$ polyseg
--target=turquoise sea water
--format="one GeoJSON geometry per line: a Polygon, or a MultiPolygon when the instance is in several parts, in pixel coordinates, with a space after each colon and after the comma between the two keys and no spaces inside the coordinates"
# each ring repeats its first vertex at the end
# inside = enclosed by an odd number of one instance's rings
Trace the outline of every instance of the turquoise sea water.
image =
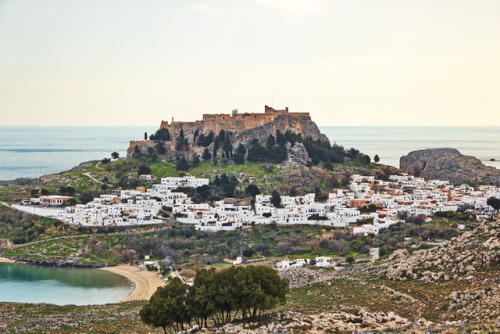
{"type": "MultiPolygon", "coordinates": [[[[124,156],[130,140],[142,140],[145,132],[150,133],[156,130],[155,126],[149,127],[0,127],[0,180],[8,180],[20,177],[36,177],[69,169],[84,161],[99,159],[110,156],[111,152],[116,151],[124,156]]],[[[500,168],[500,126],[493,127],[320,127],[321,131],[328,136],[330,140],[347,148],[354,147],[371,156],[378,154],[382,163],[399,166],[399,157],[417,149],[448,147],[457,148],[464,154],[476,156],[486,164],[500,168]],[[496,162],[489,162],[493,157],[496,162]]]]}
{"type": "Polygon", "coordinates": [[[48,303],[60,305],[70,304],[81,305],[116,303],[126,297],[132,290],[131,283],[124,277],[108,272],[95,269],[77,269],[46,267],[9,263],[0,263],[0,302],[48,303]]]}

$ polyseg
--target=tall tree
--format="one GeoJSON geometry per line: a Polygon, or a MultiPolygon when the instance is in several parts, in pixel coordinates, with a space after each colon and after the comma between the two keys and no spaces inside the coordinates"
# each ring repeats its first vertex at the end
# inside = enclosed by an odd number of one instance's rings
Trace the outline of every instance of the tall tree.
{"type": "Polygon", "coordinates": [[[119,153],[117,152],[112,152],[111,155],[113,159],[118,159],[119,157],[119,153]]]}
{"type": "Polygon", "coordinates": [[[165,143],[163,141],[159,140],[157,140],[155,144],[155,150],[158,154],[163,155],[166,153],[165,143]]]}
{"type": "Polygon", "coordinates": [[[271,204],[275,207],[277,208],[281,206],[281,197],[278,191],[274,189],[271,195],[271,204]]]}
{"type": "Polygon", "coordinates": [[[275,138],[271,133],[268,137],[266,145],[268,148],[272,147],[276,145],[276,140],[275,138]]]}
{"type": "Polygon", "coordinates": [[[248,185],[245,191],[246,194],[250,196],[254,197],[259,194],[260,194],[260,189],[255,185],[252,184],[248,185]]]}
{"type": "Polygon", "coordinates": [[[376,154],[374,157],[374,162],[377,163],[380,161],[380,157],[376,154]]]}
{"type": "Polygon", "coordinates": [[[493,197],[491,197],[487,199],[487,205],[491,206],[494,210],[496,213],[500,208],[500,199],[493,197]]]}
{"type": "Polygon", "coordinates": [[[202,157],[203,161],[207,161],[211,159],[212,156],[208,149],[209,148],[205,148],[203,152],[202,157]]]}
{"type": "Polygon", "coordinates": [[[189,169],[189,164],[185,157],[183,155],[177,162],[176,166],[176,170],[181,171],[188,171],[189,169]]]}
{"type": "Polygon", "coordinates": [[[244,145],[240,143],[238,146],[234,155],[234,162],[237,164],[242,164],[246,161],[245,160],[246,149],[244,145]]]}
{"type": "Polygon", "coordinates": [[[137,171],[139,175],[148,174],[152,173],[151,172],[151,168],[149,166],[145,165],[140,165],[137,171]]]}

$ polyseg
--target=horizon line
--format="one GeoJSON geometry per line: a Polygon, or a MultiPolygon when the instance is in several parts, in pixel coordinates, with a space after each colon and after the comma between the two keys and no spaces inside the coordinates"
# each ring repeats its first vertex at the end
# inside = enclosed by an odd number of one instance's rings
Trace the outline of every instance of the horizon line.
{"type": "MultiPolygon", "coordinates": [[[[320,127],[364,127],[368,128],[373,127],[427,127],[483,127],[499,127],[500,124],[496,124],[492,125],[490,124],[468,125],[321,125],[314,122],[320,127]]],[[[0,125],[0,127],[56,127],[158,127],[158,125],[146,125],[148,124],[140,125],[90,125],[92,124],[86,125],[62,124],[56,125],[50,125],[46,124],[42,125],[27,125],[18,124],[14,125],[0,125]]]]}

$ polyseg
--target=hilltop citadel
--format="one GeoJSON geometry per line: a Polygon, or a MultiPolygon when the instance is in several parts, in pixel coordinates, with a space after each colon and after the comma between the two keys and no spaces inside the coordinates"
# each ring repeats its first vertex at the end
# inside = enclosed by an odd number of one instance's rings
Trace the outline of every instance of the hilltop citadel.
{"type": "MultiPolygon", "coordinates": [[[[176,139],[180,137],[185,138],[189,148],[183,150],[182,154],[189,157],[193,154],[201,154],[204,148],[197,144],[197,139],[199,135],[212,133],[216,136],[222,130],[233,134],[231,138],[233,147],[240,143],[246,146],[253,140],[256,139],[260,142],[265,142],[270,135],[276,136],[278,132],[283,134],[289,131],[304,137],[310,137],[314,140],[319,140],[330,143],[328,138],[322,134],[316,124],[312,121],[309,113],[303,112],[289,112],[288,106],[284,109],[275,109],[268,106],[264,106],[264,113],[239,113],[236,109],[230,114],[203,114],[202,120],[192,122],[176,121],[161,121],[160,129],[167,129],[171,140],[166,140],[164,145],[168,155],[172,153],[180,153],[176,149],[176,139]]],[[[142,141],[131,141],[128,151],[128,156],[131,157],[136,149],[143,153],[147,153],[149,147],[153,147],[158,144],[153,140],[144,140],[142,141]]]]}
{"type": "Polygon", "coordinates": [[[184,131],[200,129],[202,133],[207,133],[211,131],[218,133],[222,130],[236,132],[241,132],[261,126],[274,121],[278,116],[282,115],[295,117],[300,116],[306,117],[308,121],[311,120],[309,113],[290,113],[287,107],[281,111],[265,105],[265,113],[239,113],[236,109],[230,114],[203,114],[203,118],[201,121],[189,122],[182,122],[172,120],[172,122],[162,121],[160,127],[168,129],[170,133],[178,133],[182,128],[184,131]]]}

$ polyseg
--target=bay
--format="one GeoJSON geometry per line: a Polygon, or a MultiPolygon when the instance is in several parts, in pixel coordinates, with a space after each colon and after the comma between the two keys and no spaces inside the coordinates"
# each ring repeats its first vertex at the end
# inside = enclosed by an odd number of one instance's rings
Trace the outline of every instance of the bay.
{"type": "Polygon", "coordinates": [[[132,285],[126,278],[116,274],[96,269],[83,269],[48,267],[11,263],[0,263],[0,302],[45,303],[64,305],[68,304],[81,305],[117,303],[126,297],[132,290],[132,285]]]}

